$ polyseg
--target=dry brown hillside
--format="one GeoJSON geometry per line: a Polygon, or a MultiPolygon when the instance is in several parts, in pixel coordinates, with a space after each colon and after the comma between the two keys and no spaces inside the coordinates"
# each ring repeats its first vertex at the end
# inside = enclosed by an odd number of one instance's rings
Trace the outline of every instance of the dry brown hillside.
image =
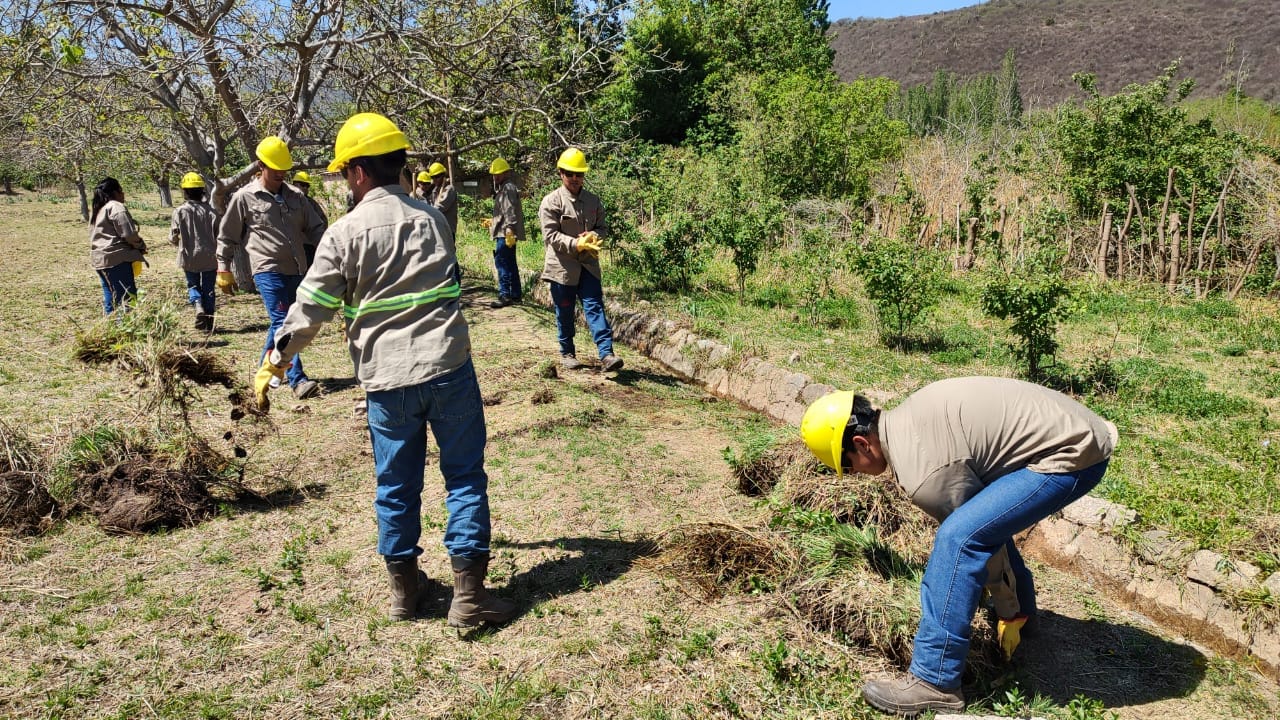
{"type": "Polygon", "coordinates": [[[1007,48],[1015,49],[1024,101],[1030,106],[1053,105],[1077,91],[1070,74],[1081,70],[1097,74],[1102,92],[1111,93],[1132,82],[1146,82],[1170,61],[1181,58],[1184,75],[1197,79],[1197,96],[1227,91],[1237,72],[1242,72],[1244,93],[1271,102],[1280,101],[1280,1],[1263,0],[993,0],[984,4],[954,11],[892,19],[840,20],[830,30],[837,74],[846,81],[862,76],[887,76],[908,87],[928,81],[937,70],[950,70],[963,77],[997,70],[1007,48]]]}

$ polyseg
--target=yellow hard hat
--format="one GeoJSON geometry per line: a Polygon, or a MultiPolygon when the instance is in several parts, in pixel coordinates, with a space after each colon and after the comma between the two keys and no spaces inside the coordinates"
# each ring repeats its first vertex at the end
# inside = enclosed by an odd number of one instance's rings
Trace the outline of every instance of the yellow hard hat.
{"type": "Polygon", "coordinates": [[[588,169],[585,154],[578,148],[570,147],[563,152],[559,157],[557,164],[558,168],[571,172],[587,173],[588,169]]]}
{"type": "Polygon", "coordinates": [[[421,183],[427,183],[431,181],[430,176],[427,171],[420,171],[416,177],[416,182],[421,183]]]}
{"type": "Polygon", "coordinates": [[[339,131],[335,142],[334,159],[328,166],[329,172],[336,172],[345,169],[351,160],[358,157],[377,156],[403,149],[407,150],[410,146],[407,138],[393,122],[384,116],[376,113],[358,113],[347,120],[339,131]]]}
{"type": "Polygon", "coordinates": [[[447,169],[442,163],[436,162],[429,166],[427,173],[433,178],[439,175],[447,173],[447,169]]]}
{"type": "Polygon", "coordinates": [[[293,182],[296,184],[303,184],[310,185],[312,184],[312,180],[309,174],[305,171],[299,171],[294,175],[293,182]]]}
{"type": "Polygon", "coordinates": [[[507,172],[512,169],[506,160],[502,158],[496,158],[491,164],[489,171],[490,175],[499,175],[507,172]]]}
{"type": "Polygon", "coordinates": [[[205,188],[206,186],[204,179],[197,172],[187,172],[182,178],[179,186],[183,189],[205,188]]]}
{"type": "Polygon", "coordinates": [[[843,437],[853,409],[855,393],[848,391],[838,391],[826,395],[812,403],[806,411],[801,421],[801,435],[807,446],[820,461],[837,472],[838,477],[842,476],[843,437]]]}
{"type": "Polygon", "coordinates": [[[256,158],[269,168],[280,171],[290,170],[293,166],[293,161],[288,146],[280,137],[272,135],[265,138],[259,143],[255,151],[256,158]]]}

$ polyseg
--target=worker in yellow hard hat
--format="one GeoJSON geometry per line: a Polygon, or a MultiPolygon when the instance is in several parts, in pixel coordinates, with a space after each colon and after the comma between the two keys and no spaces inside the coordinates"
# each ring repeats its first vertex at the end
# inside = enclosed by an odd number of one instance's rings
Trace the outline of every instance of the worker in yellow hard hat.
{"type": "Polygon", "coordinates": [[[431,203],[444,214],[456,236],[458,220],[458,194],[449,179],[448,170],[442,163],[436,162],[431,164],[426,172],[431,182],[428,198],[431,203]]]}
{"type": "Polygon", "coordinates": [[[89,233],[91,262],[101,281],[104,311],[107,315],[117,310],[124,312],[137,292],[135,277],[140,273],[147,247],[139,232],[138,226],[124,205],[125,196],[122,186],[116,178],[106,177],[94,187],[89,233]]]}
{"type": "Polygon", "coordinates": [[[514,182],[511,166],[504,158],[496,158],[491,164],[489,169],[494,191],[494,207],[489,229],[495,246],[494,258],[498,279],[498,298],[489,304],[493,308],[500,308],[520,302],[522,295],[516,248],[517,242],[524,239],[523,214],[519,190],[514,182]]]}
{"type": "Polygon", "coordinates": [[[428,171],[421,171],[416,174],[414,183],[412,197],[430,202],[431,186],[431,179],[428,171]]]}
{"type": "Polygon", "coordinates": [[[433,206],[410,197],[400,184],[409,142],[390,119],[372,112],[351,116],[338,132],[330,171],[341,172],[357,201],[353,211],[329,229],[283,325],[278,343],[264,362],[255,381],[255,392],[265,401],[270,378],[282,373],[290,358],[308,344],[335,313],[341,312],[346,321],[346,336],[357,377],[368,394],[368,422],[376,471],[377,552],[386,560],[392,599],[389,615],[394,620],[412,620],[431,604],[428,581],[418,564],[427,431],[438,440],[448,518],[443,539],[453,569],[454,591],[447,622],[461,628],[506,622],[515,616],[516,606],[489,593],[484,584],[489,562],[491,527],[486,475],[483,463],[486,438],[483,402],[471,356],[468,326],[462,312],[452,237],[444,218],[433,206]]]}
{"type": "Polygon", "coordinates": [[[888,713],[913,715],[929,710],[961,710],[966,702],[960,685],[969,648],[971,622],[985,587],[993,594],[998,639],[1007,657],[1011,657],[1023,635],[1030,634],[1036,615],[1035,584],[1013,541],[1014,536],[1088,493],[1102,479],[1118,437],[1116,427],[1070,397],[1036,384],[1006,378],[972,377],[942,380],[923,387],[893,409],[881,412],[866,398],[848,391],[831,393],[817,400],[806,410],[801,423],[801,436],[816,457],[839,474],[849,470],[875,476],[889,469],[912,502],[940,522],[921,584],[921,617],[908,674],[893,679],[868,681],[862,690],[870,705],[888,713]]]}
{"type": "Polygon", "coordinates": [[[217,242],[216,238],[217,216],[206,200],[206,185],[202,176],[195,172],[188,172],[182,177],[180,185],[186,201],[174,210],[171,222],[170,243],[177,247],[177,265],[184,272],[188,293],[188,302],[196,309],[195,329],[205,332],[213,332],[216,306],[215,289],[217,262],[217,242]]]}
{"type": "MultiPolygon", "coordinates": [[[[312,193],[312,177],[305,171],[299,171],[294,175],[293,182],[323,222],[324,227],[321,232],[328,227],[328,219],[327,214],[312,193]]],[[[304,247],[307,259],[307,268],[314,260],[316,245],[311,240],[311,236],[308,236],[304,247]]]]}
{"type": "MultiPolygon", "coordinates": [[[[249,183],[234,194],[227,204],[218,232],[218,287],[228,293],[234,293],[237,287],[230,267],[239,248],[247,250],[254,281],[267,313],[269,324],[260,361],[273,346],[276,334],[290,307],[296,300],[297,290],[307,268],[306,244],[318,244],[325,229],[325,222],[305,196],[295,187],[285,182],[286,174],[294,165],[288,145],[280,137],[270,136],[260,142],[255,151],[259,172],[249,183]]],[[[301,357],[295,359],[288,371],[287,381],[298,399],[310,398],[319,391],[319,384],[306,376],[301,357]]]]}
{"type": "Polygon", "coordinates": [[[599,197],[584,189],[583,184],[588,167],[584,152],[571,146],[558,157],[557,166],[561,185],[543,198],[539,208],[539,218],[545,245],[543,280],[548,282],[556,316],[562,365],[568,369],[578,369],[584,364],[577,359],[574,339],[576,331],[576,307],[579,302],[597,348],[601,369],[614,372],[623,366],[623,360],[614,353],[611,328],[605,313],[599,252],[607,233],[604,208],[599,197]]]}

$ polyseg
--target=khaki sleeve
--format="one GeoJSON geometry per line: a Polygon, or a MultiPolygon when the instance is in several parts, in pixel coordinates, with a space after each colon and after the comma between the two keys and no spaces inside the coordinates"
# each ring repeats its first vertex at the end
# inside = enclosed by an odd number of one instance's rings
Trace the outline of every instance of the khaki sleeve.
{"type": "Polygon", "coordinates": [[[445,189],[438,197],[435,206],[443,213],[448,214],[457,204],[457,192],[450,186],[445,189]]]}
{"type": "Polygon", "coordinates": [[[304,198],[305,212],[305,240],[304,244],[311,245],[317,245],[327,228],[327,222],[323,215],[316,204],[308,198],[304,198]]]}
{"type": "Polygon", "coordinates": [[[119,236],[123,238],[129,245],[137,249],[145,250],[145,243],[139,233],[138,227],[126,208],[121,205],[111,213],[110,219],[114,225],[119,236]]]}
{"type": "Polygon", "coordinates": [[[276,336],[284,344],[276,344],[283,360],[290,360],[311,343],[323,325],[331,319],[335,313],[343,309],[347,288],[347,281],[342,269],[343,264],[338,245],[329,233],[325,233],[318,244],[314,261],[299,285],[296,298],[276,336]]]}
{"type": "Polygon", "coordinates": [[[223,272],[231,272],[237,248],[243,244],[244,226],[244,203],[241,195],[236,194],[229,201],[220,223],[217,240],[217,249],[218,271],[223,272]]]}
{"type": "Polygon", "coordinates": [[[505,227],[511,227],[517,239],[524,240],[523,214],[520,198],[518,192],[513,185],[509,184],[503,187],[503,203],[502,214],[505,227]]]}
{"type": "Polygon", "coordinates": [[[169,241],[171,245],[176,246],[179,244],[181,238],[180,221],[180,217],[181,207],[175,209],[171,219],[171,225],[169,241]]]}
{"type": "Polygon", "coordinates": [[[543,200],[539,208],[539,220],[542,231],[544,242],[558,253],[571,253],[575,251],[576,238],[560,231],[561,209],[556,201],[556,196],[553,192],[543,200]]]}

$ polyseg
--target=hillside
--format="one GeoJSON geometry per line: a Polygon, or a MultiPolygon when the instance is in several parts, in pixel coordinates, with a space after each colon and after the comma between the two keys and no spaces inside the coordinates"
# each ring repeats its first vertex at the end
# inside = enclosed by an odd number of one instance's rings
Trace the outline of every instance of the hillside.
{"type": "Polygon", "coordinates": [[[837,74],[846,81],[862,76],[887,76],[908,87],[928,81],[937,70],[950,70],[963,77],[997,70],[1007,48],[1015,49],[1024,102],[1031,107],[1053,105],[1079,91],[1071,80],[1072,72],[1085,71],[1097,74],[1101,91],[1111,94],[1131,82],[1148,81],[1173,59],[1182,59],[1183,76],[1197,79],[1196,97],[1228,90],[1238,70],[1244,76],[1244,93],[1269,102],[1280,102],[1280,47],[1274,41],[1280,34],[1280,4],[1271,0],[1168,0],[1157,4],[1144,0],[992,0],[984,4],[954,11],[891,19],[840,20],[830,30],[837,74]]]}

